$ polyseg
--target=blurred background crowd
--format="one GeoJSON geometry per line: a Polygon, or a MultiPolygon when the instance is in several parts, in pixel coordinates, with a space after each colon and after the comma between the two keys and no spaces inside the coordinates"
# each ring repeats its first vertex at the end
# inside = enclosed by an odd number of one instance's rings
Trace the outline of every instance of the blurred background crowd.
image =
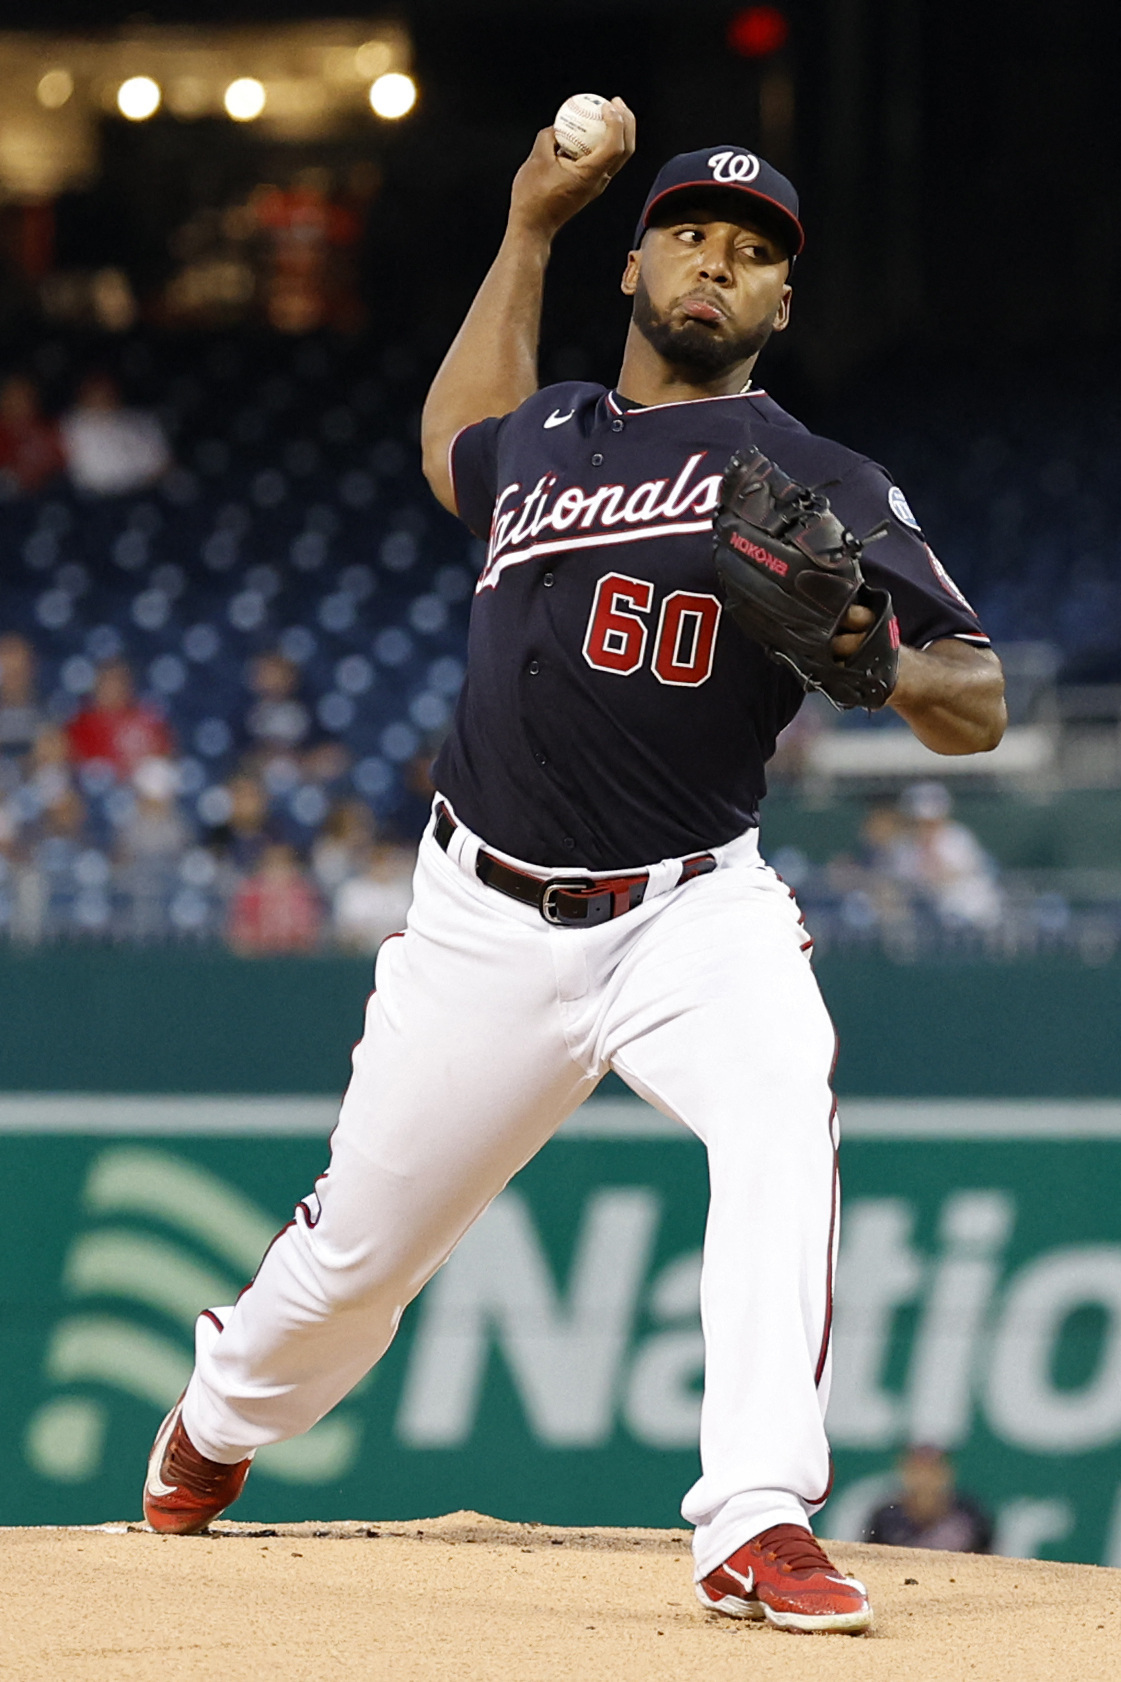
{"type": "MultiPolygon", "coordinates": [[[[434,503],[420,477],[414,432],[424,386],[422,359],[368,335],[168,335],[134,330],[114,336],[46,335],[11,359],[0,396],[0,936],[25,945],[57,940],[229,942],[239,953],[312,951],[334,944],[370,951],[404,919],[413,853],[430,805],[430,767],[463,678],[468,610],[482,547],[434,503]]],[[[897,959],[963,949],[1005,959],[1063,947],[1103,963],[1121,942],[1121,859],[1082,864],[1063,836],[1107,821],[1121,780],[1121,684],[1082,682],[1091,628],[1054,614],[1054,636],[999,640],[1009,672],[1013,727],[1001,755],[958,763],[925,756],[893,717],[841,716],[811,701],[779,744],[763,826],[766,853],[800,897],[820,944],[884,948],[897,959]]],[[[1001,612],[1007,551],[976,541],[963,524],[952,556],[956,574],[987,614],[1001,612]]]]}
{"type": "MultiPolygon", "coordinates": [[[[55,414],[44,408],[36,379],[22,369],[0,387],[4,570],[0,643],[0,928],[18,943],[74,938],[141,941],[223,938],[243,953],[312,951],[331,943],[370,951],[404,920],[414,848],[432,799],[428,768],[462,680],[466,618],[478,546],[428,498],[385,380],[374,380],[328,342],[258,350],[257,367],[235,343],[213,343],[194,373],[171,371],[138,339],[122,358],[137,384],[163,393],[160,404],[126,404],[111,373],[77,368],[74,401],[55,414]]],[[[47,359],[62,379],[66,349],[54,343],[47,359]]]]}
{"type": "Polygon", "coordinates": [[[430,497],[418,472],[417,419],[427,382],[496,244],[510,174],[563,95],[591,80],[627,93],[641,121],[641,157],[558,244],[542,337],[542,378],[613,378],[626,313],[615,283],[635,209],[658,162],[711,131],[755,144],[802,185],[810,245],[798,268],[794,330],[769,349],[762,370],[773,393],[810,424],[887,463],[1006,660],[1013,727],[998,754],[960,763],[927,756],[893,716],[837,715],[811,701],[779,744],[764,821],[764,850],[799,894],[819,945],[883,948],[899,960],[947,951],[1009,960],[1059,948],[1104,963],[1121,944],[1121,578],[1111,500],[1121,429],[1109,291],[1120,242],[1098,209],[1110,148],[1086,149],[1081,114],[1110,67],[1087,0],[1057,43],[1040,8],[1025,8],[1016,37],[988,52],[983,7],[703,6],[685,34],[667,8],[597,7],[595,55],[576,28],[542,61],[535,12],[491,0],[471,18],[418,2],[390,21],[242,5],[195,28],[171,5],[90,35],[74,7],[14,8],[0,46],[0,940],[225,941],[241,953],[373,947],[405,914],[411,858],[432,797],[429,770],[463,679],[467,619],[480,548],[430,497]],[[1068,224],[1089,232],[1096,262],[1064,267],[1034,235],[1037,205],[1062,203],[1068,224]],[[1056,117],[1052,146],[1034,148],[1035,87],[1056,117]],[[981,93],[1001,101],[1001,123],[985,125],[981,93]]]}

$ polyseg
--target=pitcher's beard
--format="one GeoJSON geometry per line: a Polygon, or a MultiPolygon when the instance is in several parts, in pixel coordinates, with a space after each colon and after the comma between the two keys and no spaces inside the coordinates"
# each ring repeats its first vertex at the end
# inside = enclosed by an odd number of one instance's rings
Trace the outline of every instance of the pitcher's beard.
{"type": "Polygon", "coordinates": [[[699,321],[688,319],[678,323],[656,309],[640,276],[634,296],[633,319],[636,328],[670,367],[696,383],[706,384],[759,353],[769,340],[773,329],[769,322],[736,335],[714,329],[699,321]]]}

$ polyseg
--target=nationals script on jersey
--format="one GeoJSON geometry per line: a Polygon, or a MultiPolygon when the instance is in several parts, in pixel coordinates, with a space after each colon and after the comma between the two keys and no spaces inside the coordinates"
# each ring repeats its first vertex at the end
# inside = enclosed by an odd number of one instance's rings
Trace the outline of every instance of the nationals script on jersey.
{"type": "Polygon", "coordinates": [[[798,683],[724,617],[716,590],[711,530],[723,469],[735,449],[755,445],[796,480],[826,487],[833,509],[858,536],[887,521],[888,533],[866,551],[868,582],[891,590],[904,643],[920,648],[948,636],[988,644],[972,610],[933,554],[898,488],[879,465],[804,428],[762,392],[642,408],[599,386],[580,383],[545,387],[508,416],[465,427],[452,444],[451,465],[459,516],[488,546],[472,609],[467,677],[451,732],[435,764],[434,781],[465,823],[494,847],[542,866],[623,869],[724,844],[757,823],[767,758],[804,697],[798,683]]]}

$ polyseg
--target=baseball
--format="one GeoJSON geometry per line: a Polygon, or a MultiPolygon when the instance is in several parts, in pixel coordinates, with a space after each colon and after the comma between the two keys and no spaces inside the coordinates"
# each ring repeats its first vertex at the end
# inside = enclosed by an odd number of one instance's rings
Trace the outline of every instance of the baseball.
{"type": "Polygon", "coordinates": [[[558,110],[554,123],[556,149],[560,156],[573,160],[585,157],[601,143],[606,133],[606,125],[601,114],[602,107],[608,103],[604,97],[589,92],[569,97],[558,110]]]}

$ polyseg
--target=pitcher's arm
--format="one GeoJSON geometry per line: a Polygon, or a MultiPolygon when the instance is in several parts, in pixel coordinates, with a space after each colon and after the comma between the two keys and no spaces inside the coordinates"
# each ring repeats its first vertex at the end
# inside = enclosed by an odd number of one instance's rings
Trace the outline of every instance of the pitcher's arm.
{"type": "Polygon", "coordinates": [[[448,458],[451,442],[462,428],[484,418],[508,414],[537,389],[537,357],[545,272],[553,240],[560,227],[601,192],[634,151],[634,117],[618,97],[603,108],[607,131],[603,142],[583,160],[569,160],[556,154],[552,127],[542,130],[513,184],[507,229],[500,249],[430,387],[422,417],[423,471],[434,494],[445,507],[456,512],[448,458]]]}

